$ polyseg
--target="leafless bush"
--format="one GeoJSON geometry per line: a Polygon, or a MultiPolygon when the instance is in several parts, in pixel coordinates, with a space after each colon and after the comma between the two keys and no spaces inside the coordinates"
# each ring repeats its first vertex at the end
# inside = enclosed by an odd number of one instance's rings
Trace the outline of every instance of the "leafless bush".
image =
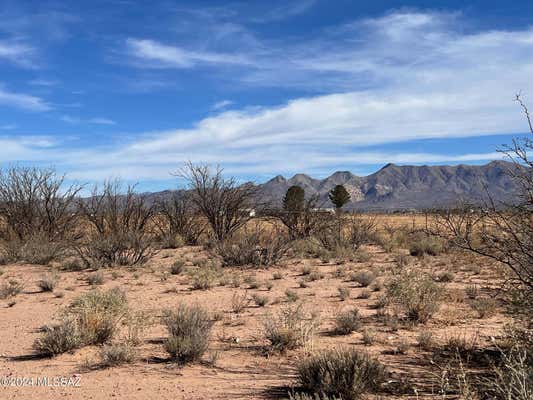
{"type": "Polygon", "coordinates": [[[259,223],[241,228],[232,238],[216,245],[215,249],[217,253],[222,259],[225,266],[242,266],[246,265],[255,266],[268,266],[273,265],[280,261],[289,249],[291,241],[288,235],[283,231],[273,226],[264,226],[259,223]]]}
{"type": "Polygon", "coordinates": [[[9,255],[16,259],[22,259],[31,258],[27,261],[43,262],[38,256],[41,251],[35,249],[35,241],[40,244],[40,249],[45,251],[44,261],[48,261],[59,256],[68,246],[72,240],[74,229],[78,221],[75,204],[77,196],[82,187],[77,185],[65,186],[65,176],[60,176],[52,169],[45,169],[21,167],[15,167],[0,172],[0,211],[1,225],[0,234],[2,239],[6,244],[9,255]]]}
{"type": "Polygon", "coordinates": [[[257,188],[250,184],[238,185],[234,178],[224,178],[222,169],[218,167],[214,170],[206,165],[195,165],[189,162],[177,175],[187,182],[190,190],[191,200],[200,213],[205,217],[211,229],[211,233],[218,242],[222,242],[233,235],[237,230],[253,218],[254,200],[257,188]]]}
{"type": "Polygon", "coordinates": [[[84,232],[79,235],[83,238],[77,246],[76,249],[81,259],[89,266],[97,267],[119,265],[134,265],[143,264],[157,252],[154,246],[154,236],[150,230],[150,223],[155,211],[155,207],[147,204],[146,200],[140,195],[135,194],[133,186],[128,186],[123,193],[120,181],[107,181],[101,191],[96,185],[90,198],[80,201],[80,210],[86,225],[79,227],[84,232]]]}
{"type": "Polygon", "coordinates": [[[169,197],[161,198],[156,201],[157,212],[156,225],[160,241],[163,243],[165,248],[178,248],[181,240],[184,244],[191,245],[198,245],[201,236],[205,228],[201,218],[196,211],[196,207],[193,203],[190,194],[182,191],[180,192],[173,192],[169,197]]]}

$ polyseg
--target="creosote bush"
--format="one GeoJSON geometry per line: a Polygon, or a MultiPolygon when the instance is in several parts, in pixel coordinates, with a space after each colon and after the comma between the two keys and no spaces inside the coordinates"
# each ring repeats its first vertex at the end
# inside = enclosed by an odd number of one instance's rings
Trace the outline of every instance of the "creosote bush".
{"type": "Polygon", "coordinates": [[[367,393],[378,391],[387,378],[387,374],[385,368],[382,364],[365,353],[360,352],[354,349],[335,349],[320,353],[303,360],[297,367],[298,380],[302,388],[309,393],[335,397],[339,397],[344,400],[354,400],[359,399],[367,393]]]}
{"type": "Polygon", "coordinates": [[[399,307],[405,314],[408,319],[415,322],[424,323],[428,321],[438,310],[443,296],[443,290],[442,286],[436,283],[428,276],[415,271],[406,271],[394,277],[387,285],[386,300],[390,303],[399,307]]]}
{"type": "Polygon", "coordinates": [[[176,310],[166,310],[163,317],[163,321],[167,328],[169,335],[164,344],[165,349],[170,355],[173,360],[183,364],[200,360],[202,356],[208,348],[210,335],[213,323],[207,311],[198,305],[190,306],[180,304],[176,310]]]}

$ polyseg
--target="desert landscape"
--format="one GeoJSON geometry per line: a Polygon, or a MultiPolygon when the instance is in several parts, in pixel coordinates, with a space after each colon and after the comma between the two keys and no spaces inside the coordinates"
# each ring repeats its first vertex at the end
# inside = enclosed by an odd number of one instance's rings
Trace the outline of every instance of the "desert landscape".
{"type": "Polygon", "coordinates": [[[533,400],[533,110],[533,2],[529,0],[389,0],[385,1],[321,0],[89,0],[0,0],[0,400],[145,400],[401,400],[533,400]]]}

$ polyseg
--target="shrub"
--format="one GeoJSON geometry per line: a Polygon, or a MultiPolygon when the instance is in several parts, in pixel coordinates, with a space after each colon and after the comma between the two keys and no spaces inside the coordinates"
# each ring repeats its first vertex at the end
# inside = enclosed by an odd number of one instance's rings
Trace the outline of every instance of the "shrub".
{"type": "Polygon", "coordinates": [[[398,305],[405,313],[408,319],[412,321],[423,323],[427,322],[439,308],[443,295],[443,289],[428,276],[415,271],[411,271],[402,273],[392,279],[392,281],[388,284],[386,296],[388,301],[393,304],[398,305]]]}
{"type": "Polygon", "coordinates": [[[110,345],[104,345],[100,351],[100,365],[103,367],[110,367],[133,362],[135,358],[136,352],[132,346],[128,344],[112,344],[110,345]]]}
{"type": "Polygon", "coordinates": [[[275,280],[279,280],[283,278],[283,274],[280,272],[276,271],[275,273],[274,271],[272,278],[275,280]]]}
{"type": "Polygon", "coordinates": [[[9,282],[5,282],[0,285],[0,299],[6,299],[10,297],[13,297],[21,293],[23,289],[23,284],[15,280],[10,280],[9,282]]]}
{"type": "Polygon", "coordinates": [[[41,290],[47,292],[52,292],[55,288],[57,285],[59,281],[59,275],[56,273],[45,274],[38,282],[38,285],[41,290]]]}
{"type": "Polygon", "coordinates": [[[262,307],[266,306],[268,304],[269,300],[270,299],[266,296],[255,293],[252,295],[252,299],[257,306],[262,307]]]}
{"type": "Polygon", "coordinates": [[[154,246],[155,238],[150,229],[150,224],[155,214],[155,205],[149,204],[144,196],[136,194],[133,186],[129,186],[123,191],[121,181],[107,181],[101,190],[95,186],[91,195],[88,199],[79,202],[79,208],[85,222],[79,228],[81,238],[76,246],[77,253],[86,265],[96,268],[114,266],[129,266],[143,264],[158,252],[154,246]]]}
{"type": "Polygon", "coordinates": [[[60,324],[45,327],[42,336],[34,341],[33,348],[39,355],[52,356],[71,351],[82,346],[83,341],[77,321],[72,318],[66,318],[60,324]]]}
{"type": "Polygon", "coordinates": [[[68,313],[76,319],[85,345],[105,343],[112,339],[115,334],[120,323],[127,314],[128,308],[126,296],[124,292],[117,288],[106,291],[93,290],[75,299],[69,307],[68,313]]]}
{"type": "Polygon", "coordinates": [[[278,263],[283,257],[289,249],[291,240],[287,234],[273,227],[261,228],[258,223],[253,228],[245,227],[240,231],[235,234],[229,239],[217,244],[215,248],[217,253],[222,259],[224,266],[269,266],[278,263]]]}
{"type": "Polygon", "coordinates": [[[61,270],[73,272],[77,271],[81,271],[86,268],[86,264],[85,266],[79,259],[75,258],[71,258],[64,261],[63,262],[60,267],[61,270]]]}
{"type": "Polygon", "coordinates": [[[351,310],[343,312],[338,314],[335,321],[335,333],[342,335],[347,335],[359,329],[360,325],[359,312],[357,308],[351,310]]]}
{"type": "Polygon", "coordinates": [[[386,371],[383,365],[366,354],[353,349],[336,349],[323,352],[302,361],[298,366],[298,381],[307,392],[332,396],[337,396],[345,400],[353,400],[361,398],[366,392],[376,392],[387,377],[386,371]]]}
{"type": "Polygon", "coordinates": [[[238,294],[238,292],[235,292],[232,297],[231,304],[232,310],[234,313],[239,314],[247,307],[249,303],[249,299],[247,293],[248,292],[246,292],[241,295],[238,294]]]}
{"type": "Polygon", "coordinates": [[[425,350],[430,350],[433,344],[433,334],[429,331],[424,331],[420,332],[417,338],[417,343],[419,347],[425,350]]]}
{"type": "Polygon", "coordinates": [[[306,312],[301,304],[296,306],[289,306],[281,309],[277,315],[273,316],[267,316],[263,323],[265,338],[269,341],[271,349],[275,351],[284,352],[304,345],[312,339],[319,325],[318,316],[315,314],[306,312]]]}
{"type": "Polygon", "coordinates": [[[496,300],[492,298],[478,298],[480,299],[475,299],[470,302],[472,309],[477,312],[479,318],[481,319],[493,316],[496,313],[498,304],[496,300]]]}
{"type": "Polygon", "coordinates": [[[342,400],[342,399],[335,397],[330,397],[325,395],[321,395],[316,393],[312,395],[310,395],[306,393],[289,393],[289,400],[342,400]]]}
{"type": "Polygon", "coordinates": [[[299,299],[299,295],[294,291],[290,289],[288,289],[285,291],[285,295],[288,301],[291,302],[295,302],[299,299]]]}
{"type": "Polygon", "coordinates": [[[341,301],[344,301],[350,297],[350,289],[346,287],[338,287],[338,294],[341,301]]]}
{"type": "Polygon", "coordinates": [[[454,276],[453,272],[449,271],[445,271],[435,275],[435,279],[437,282],[441,282],[445,283],[447,282],[451,282],[454,280],[454,276]]]}
{"type": "Polygon", "coordinates": [[[188,271],[188,274],[191,279],[191,285],[193,290],[206,290],[210,289],[214,286],[217,279],[221,274],[220,270],[214,266],[208,266],[204,267],[199,267],[188,271]]]}
{"type": "Polygon", "coordinates": [[[423,233],[416,233],[412,239],[412,242],[409,248],[410,255],[415,256],[422,256],[425,254],[429,255],[434,256],[438,255],[443,252],[444,248],[442,240],[438,238],[433,236],[429,236],[423,233]]]}
{"type": "Polygon", "coordinates": [[[373,330],[369,329],[364,329],[362,332],[362,336],[363,344],[367,345],[368,346],[374,344],[375,340],[376,340],[376,336],[373,330]]]}
{"type": "Polygon", "coordinates": [[[184,269],[185,263],[183,260],[176,260],[172,265],[170,269],[170,273],[173,275],[178,275],[182,273],[184,269]]]}
{"type": "Polygon", "coordinates": [[[472,299],[476,299],[479,293],[478,287],[475,285],[469,285],[465,288],[465,292],[468,298],[474,300],[472,299]]]}
{"type": "Polygon", "coordinates": [[[103,272],[99,271],[92,273],[87,276],[87,281],[89,285],[94,286],[101,285],[104,283],[105,279],[103,272]]]}
{"type": "Polygon", "coordinates": [[[18,258],[32,264],[45,265],[58,258],[65,250],[65,243],[52,242],[47,236],[41,234],[37,234],[28,239],[19,249],[18,258]]]}
{"type": "Polygon", "coordinates": [[[374,273],[370,271],[366,270],[362,270],[355,273],[350,276],[350,281],[356,282],[358,283],[363,287],[368,287],[375,279],[376,278],[374,273]]]}
{"type": "Polygon", "coordinates": [[[208,347],[211,330],[213,323],[207,311],[199,306],[187,306],[182,304],[175,310],[166,310],[164,314],[163,321],[167,328],[169,335],[164,344],[165,349],[173,359],[180,363],[185,363],[198,361],[206,351],[208,347]]]}

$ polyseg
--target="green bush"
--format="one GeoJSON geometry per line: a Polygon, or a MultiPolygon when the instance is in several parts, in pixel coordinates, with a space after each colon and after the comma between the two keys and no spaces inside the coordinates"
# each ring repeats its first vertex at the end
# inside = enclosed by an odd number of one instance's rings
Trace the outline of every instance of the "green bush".
{"type": "Polygon", "coordinates": [[[438,238],[421,233],[418,233],[413,236],[411,244],[409,248],[410,255],[415,256],[421,256],[425,254],[429,255],[434,256],[441,254],[444,250],[444,246],[442,240],[438,238]]]}
{"type": "Polygon", "coordinates": [[[180,363],[185,363],[198,361],[208,348],[210,335],[213,322],[206,310],[199,306],[187,306],[182,304],[175,310],[166,310],[164,313],[163,321],[167,328],[169,335],[164,344],[165,350],[169,353],[172,358],[180,363]]]}
{"type": "Polygon", "coordinates": [[[82,346],[83,340],[76,320],[71,318],[67,318],[60,323],[55,325],[45,327],[42,336],[35,341],[33,347],[38,354],[48,356],[52,356],[70,351],[82,346]]]}
{"type": "Polygon", "coordinates": [[[423,323],[427,322],[438,310],[443,296],[444,289],[436,283],[428,276],[416,271],[408,271],[394,277],[389,283],[387,287],[386,298],[388,302],[399,306],[405,313],[408,319],[412,321],[423,323]]]}
{"type": "Polygon", "coordinates": [[[366,354],[353,349],[336,349],[323,352],[302,361],[297,368],[298,379],[303,389],[312,394],[340,397],[344,400],[355,400],[361,398],[365,393],[377,391],[385,380],[387,376],[386,371],[383,365],[366,354]]]}

